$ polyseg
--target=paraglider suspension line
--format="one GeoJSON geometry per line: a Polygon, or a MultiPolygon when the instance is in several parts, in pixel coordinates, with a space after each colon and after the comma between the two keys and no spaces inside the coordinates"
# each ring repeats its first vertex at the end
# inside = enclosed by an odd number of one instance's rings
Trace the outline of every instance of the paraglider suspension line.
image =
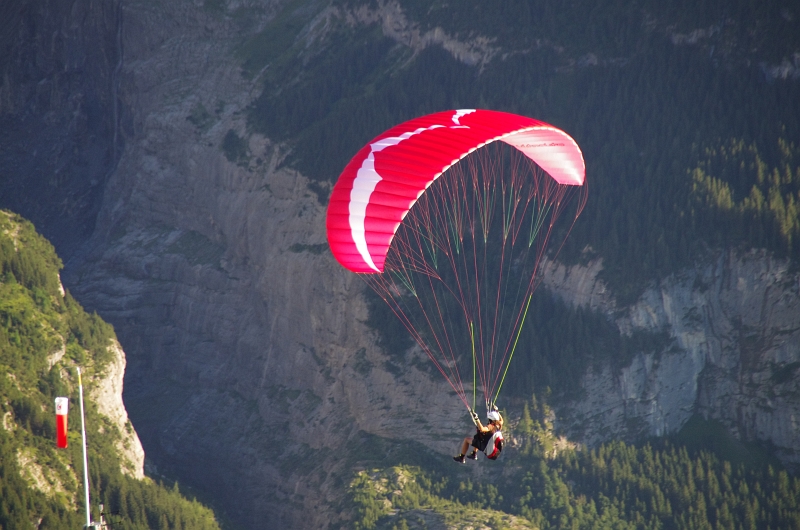
{"type": "Polygon", "coordinates": [[[528,297],[528,298],[520,325],[517,331],[516,337],[507,363],[506,364],[500,383],[496,392],[494,398],[493,402],[496,403],[505,378],[512,359],[517,346],[518,342],[525,320],[532,297],[532,292],[528,297]]]}

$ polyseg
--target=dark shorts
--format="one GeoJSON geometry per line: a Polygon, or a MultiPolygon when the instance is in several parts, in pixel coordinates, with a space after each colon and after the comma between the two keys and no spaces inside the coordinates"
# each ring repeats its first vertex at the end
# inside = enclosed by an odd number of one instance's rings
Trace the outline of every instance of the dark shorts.
{"type": "Polygon", "coordinates": [[[485,450],[488,443],[493,436],[493,432],[489,432],[483,433],[479,432],[472,438],[471,446],[476,448],[481,451],[485,450]]]}

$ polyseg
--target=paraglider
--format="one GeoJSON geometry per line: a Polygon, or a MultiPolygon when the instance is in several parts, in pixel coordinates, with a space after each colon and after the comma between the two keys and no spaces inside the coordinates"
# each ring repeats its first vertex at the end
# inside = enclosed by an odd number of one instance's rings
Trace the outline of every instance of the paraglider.
{"type": "Polygon", "coordinates": [[[345,167],[333,189],[327,213],[327,238],[334,257],[347,269],[358,274],[387,303],[472,414],[479,387],[489,411],[498,396],[517,345],[533,291],[540,280],[539,264],[553,238],[558,240],[557,252],[586,202],[585,165],[579,146],[569,135],[552,125],[527,117],[491,110],[461,109],[422,116],[392,127],[361,148],[345,167]],[[558,226],[555,220],[568,211],[571,221],[558,226]],[[467,396],[471,379],[472,406],[467,396]]]}
{"type": "Polygon", "coordinates": [[[503,447],[504,439],[502,433],[502,429],[504,421],[499,411],[495,406],[487,412],[487,426],[482,425],[476,412],[471,411],[472,420],[476,427],[476,433],[471,439],[468,437],[463,440],[459,454],[453,457],[456,462],[465,463],[467,458],[474,460],[478,460],[478,451],[483,451],[487,459],[494,460],[498,458],[503,447]],[[472,450],[468,455],[467,452],[471,446],[472,450]]]}

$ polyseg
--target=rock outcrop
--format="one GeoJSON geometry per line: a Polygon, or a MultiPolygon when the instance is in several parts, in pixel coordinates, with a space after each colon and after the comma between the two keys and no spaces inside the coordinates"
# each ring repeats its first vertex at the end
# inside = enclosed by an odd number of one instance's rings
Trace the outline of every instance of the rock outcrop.
{"type": "Polygon", "coordinates": [[[99,413],[107,417],[119,430],[121,436],[117,448],[122,464],[122,471],[138,479],[144,479],[144,466],[145,454],[139,438],[128,417],[127,411],[123,402],[123,382],[126,364],[126,356],[117,340],[113,340],[109,347],[112,353],[111,360],[104,368],[102,373],[92,381],[89,397],[96,402],[99,413]]]}
{"type": "Polygon", "coordinates": [[[664,352],[637,355],[629,366],[615,372],[610,366],[587,373],[582,383],[586,398],[563,409],[560,424],[590,445],[622,433],[630,439],[676,432],[694,413],[720,421],[741,440],[764,442],[772,446],[776,455],[791,467],[800,465],[800,298],[800,273],[789,269],[789,260],[776,259],[761,251],[738,252],[731,249],[704,266],[674,275],[647,289],[635,304],[619,313],[611,294],[597,278],[602,262],[572,267],[549,263],[543,284],[569,303],[598,309],[613,319],[624,334],[638,330],[666,331],[673,341],[664,352]]]}

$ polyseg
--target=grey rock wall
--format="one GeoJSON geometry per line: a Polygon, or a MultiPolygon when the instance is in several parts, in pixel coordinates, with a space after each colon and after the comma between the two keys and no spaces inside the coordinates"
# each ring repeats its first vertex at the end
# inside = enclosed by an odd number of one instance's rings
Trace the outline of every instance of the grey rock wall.
{"type": "MultiPolygon", "coordinates": [[[[145,448],[151,473],[172,475],[219,500],[231,518],[251,528],[261,528],[263,521],[294,528],[324,528],[337,517],[336,505],[358,452],[370,450],[373,437],[407,440],[416,429],[435,452],[450,453],[467,426],[465,414],[443,381],[413,367],[394,372],[364,323],[367,317],[361,279],[339,267],[325,249],[324,209],[302,175],[280,166],[287,148],[247,133],[243,112],[258,92],[241,74],[233,49],[241,41],[236,21],[188,2],[161,4],[127,2],[125,6],[125,57],[120,98],[131,111],[131,132],[117,170],[108,181],[96,229],[83,254],[68,264],[64,279],[81,302],[113,323],[129,357],[124,400],[145,448]],[[248,140],[248,160],[229,161],[221,145],[229,130],[248,140]]],[[[253,17],[267,16],[268,4],[253,17]]]]}
{"type": "Polygon", "coordinates": [[[615,371],[609,366],[587,373],[583,382],[586,399],[569,405],[562,413],[561,425],[590,446],[616,433],[624,433],[629,439],[667,434],[679,430],[692,414],[718,420],[740,439],[765,443],[790,467],[800,465],[800,274],[789,269],[789,261],[775,258],[761,251],[738,252],[731,250],[719,254],[712,262],[673,276],[648,289],[631,308],[617,308],[610,291],[597,279],[603,264],[598,260],[588,266],[567,267],[553,263],[547,265],[543,284],[571,304],[588,306],[605,312],[625,334],[636,330],[667,331],[673,342],[666,351],[636,356],[628,367],[615,371]]]}

